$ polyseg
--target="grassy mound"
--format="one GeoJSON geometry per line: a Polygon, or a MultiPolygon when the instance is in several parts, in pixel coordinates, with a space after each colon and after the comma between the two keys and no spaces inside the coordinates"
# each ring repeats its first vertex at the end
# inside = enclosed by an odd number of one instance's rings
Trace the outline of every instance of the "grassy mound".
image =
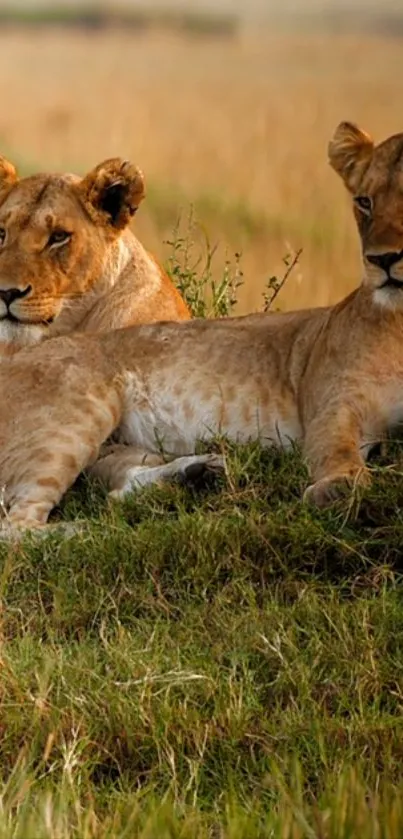
{"type": "Polygon", "coordinates": [[[374,487],[360,504],[320,513],[304,507],[300,499],[307,475],[299,453],[266,452],[257,445],[227,448],[228,476],[209,486],[190,488],[174,485],[150,489],[112,506],[101,489],[81,478],[54,517],[69,520],[86,517],[82,535],[64,541],[52,536],[41,542],[29,538],[19,547],[1,546],[1,778],[0,837],[45,837],[246,837],[395,837],[403,835],[402,783],[403,599],[401,583],[403,478],[399,470],[399,447],[389,453],[387,466],[377,463],[374,487]]]}
{"type": "MultiPolygon", "coordinates": [[[[403,476],[399,444],[374,463],[374,487],[364,496],[322,513],[300,502],[308,477],[300,452],[265,451],[257,444],[239,447],[217,440],[227,457],[228,474],[205,486],[185,487],[175,484],[145,490],[116,505],[109,501],[101,487],[81,477],[54,513],[53,520],[82,521],[82,531],[68,540],[53,534],[42,540],[30,537],[18,545],[0,544],[0,780],[0,839],[251,839],[397,839],[403,835],[402,728],[403,692],[403,476]]],[[[196,313],[202,316],[231,313],[242,277],[238,259],[225,265],[222,280],[213,280],[211,250],[202,258],[176,230],[171,243],[170,273],[196,313]]],[[[261,306],[269,309],[299,257],[286,256],[283,278],[270,277],[261,306]]]]}

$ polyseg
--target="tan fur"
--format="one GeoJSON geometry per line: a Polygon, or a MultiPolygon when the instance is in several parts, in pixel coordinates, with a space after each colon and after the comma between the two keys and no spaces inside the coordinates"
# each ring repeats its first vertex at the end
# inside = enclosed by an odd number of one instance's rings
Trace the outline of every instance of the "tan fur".
{"type": "Polygon", "coordinates": [[[22,346],[75,331],[102,331],[139,323],[190,318],[189,310],[166,274],[127,227],[144,196],[143,173],[130,163],[117,158],[104,161],[86,176],[37,174],[20,180],[12,164],[0,157],[0,353],[8,354],[22,346]]]}
{"type": "Polygon", "coordinates": [[[121,497],[131,489],[177,476],[187,479],[199,471],[222,468],[222,458],[194,455],[196,442],[220,432],[240,442],[259,437],[263,445],[288,446],[300,440],[313,482],[304,497],[320,505],[328,504],[352,487],[367,486],[371,476],[365,462],[370,449],[403,420],[403,286],[399,286],[400,251],[403,247],[403,134],[373,148],[363,170],[361,133],[348,130],[349,150],[345,173],[337,144],[346,142],[340,127],[330,147],[331,160],[354,193],[371,197],[371,204],[356,211],[363,245],[365,276],[360,287],[336,306],[286,313],[139,326],[95,336],[79,335],[61,338],[18,353],[0,367],[0,392],[4,394],[0,414],[0,478],[6,522],[12,528],[43,527],[51,510],[82,469],[87,468],[107,483],[114,497],[121,497]],[[394,266],[373,271],[372,255],[398,253],[394,266]],[[104,442],[113,431],[119,447],[102,449],[104,442]],[[354,172],[354,135],[357,139],[358,172],[354,172]]]}

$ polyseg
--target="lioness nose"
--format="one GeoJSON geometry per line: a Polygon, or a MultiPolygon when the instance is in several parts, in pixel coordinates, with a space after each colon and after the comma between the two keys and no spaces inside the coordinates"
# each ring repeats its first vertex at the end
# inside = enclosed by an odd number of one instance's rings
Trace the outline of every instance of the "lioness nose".
{"type": "Polygon", "coordinates": [[[403,250],[398,252],[388,252],[380,254],[367,254],[366,257],[369,262],[379,267],[388,272],[392,266],[403,258],[403,250]]]}
{"type": "Polygon", "coordinates": [[[0,289],[0,299],[8,306],[15,300],[19,298],[25,297],[31,290],[31,286],[29,284],[25,289],[21,290],[17,288],[5,289],[0,289]]]}

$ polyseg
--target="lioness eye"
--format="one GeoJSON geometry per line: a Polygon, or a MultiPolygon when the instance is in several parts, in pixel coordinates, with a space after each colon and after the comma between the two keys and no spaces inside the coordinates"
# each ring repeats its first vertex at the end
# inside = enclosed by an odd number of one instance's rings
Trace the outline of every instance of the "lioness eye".
{"type": "Polygon", "coordinates": [[[71,233],[63,230],[54,230],[50,235],[48,242],[48,246],[65,244],[71,237],[71,233]]]}
{"type": "Polygon", "coordinates": [[[0,246],[4,243],[6,235],[6,232],[4,228],[2,227],[0,227],[0,246]]]}
{"type": "Polygon", "coordinates": [[[365,214],[370,215],[372,211],[372,199],[368,196],[363,195],[354,197],[354,201],[357,207],[365,214]]]}

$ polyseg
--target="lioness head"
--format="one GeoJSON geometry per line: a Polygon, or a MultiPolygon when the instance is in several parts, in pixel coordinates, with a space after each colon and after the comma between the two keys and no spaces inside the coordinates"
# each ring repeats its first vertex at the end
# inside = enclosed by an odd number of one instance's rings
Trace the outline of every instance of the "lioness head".
{"type": "Polygon", "coordinates": [[[137,209],[144,195],[144,183],[142,173],[130,163],[117,158],[104,161],[83,178],[72,175],[56,175],[38,174],[20,179],[13,165],[0,156],[0,341],[24,344],[41,339],[65,309],[76,304],[79,299],[89,294],[94,283],[102,276],[111,249],[137,209]]]}
{"type": "Polygon", "coordinates": [[[342,121],[329,145],[329,157],[331,165],[340,175],[353,198],[354,212],[361,238],[366,284],[375,290],[379,301],[394,306],[403,304],[403,133],[392,136],[375,146],[370,136],[352,123],[342,121]]]}

